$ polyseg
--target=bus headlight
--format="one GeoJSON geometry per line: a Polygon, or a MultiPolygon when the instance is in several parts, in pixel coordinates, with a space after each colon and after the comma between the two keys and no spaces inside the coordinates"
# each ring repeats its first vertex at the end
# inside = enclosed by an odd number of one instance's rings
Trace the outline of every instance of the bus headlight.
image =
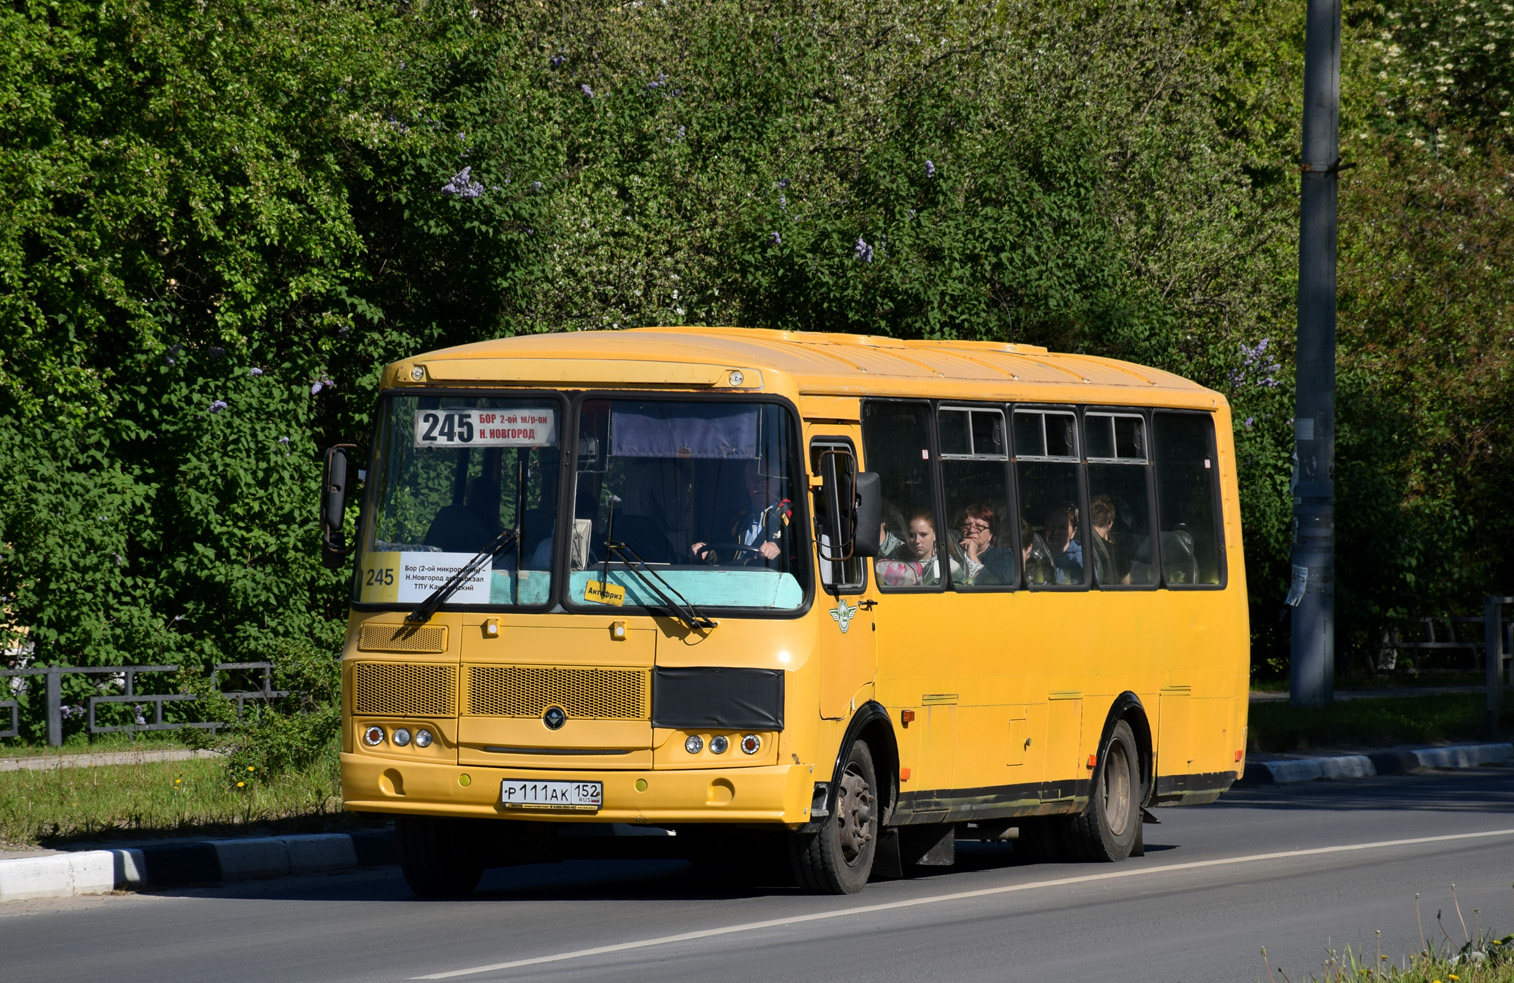
{"type": "Polygon", "coordinates": [[[711,738],[710,743],[710,749],[713,754],[722,754],[727,751],[729,745],[729,741],[727,737],[723,735],[716,735],[711,738]]]}
{"type": "Polygon", "coordinates": [[[701,736],[697,735],[690,735],[685,742],[685,750],[691,754],[698,754],[703,748],[703,740],[701,736]]]}
{"type": "Polygon", "coordinates": [[[405,747],[410,743],[411,737],[410,731],[405,728],[398,728],[394,731],[393,738],[394,744],[399,747],[405,747]]]}
{"type": "Polygon", "coordinates": [[[385,739],[385,733],[383,729],[376,725],[368,727],[364,732],[363,737],[364,743],[371,747],[377,746],[383,743],[385,739]]]}
{"type": "Polygon", "coordinates": [[[429,730],[422,728],[417,731],[414,738],[415,747],[423,748],[429,747],[433,741],[433,734],[429,730]]]}

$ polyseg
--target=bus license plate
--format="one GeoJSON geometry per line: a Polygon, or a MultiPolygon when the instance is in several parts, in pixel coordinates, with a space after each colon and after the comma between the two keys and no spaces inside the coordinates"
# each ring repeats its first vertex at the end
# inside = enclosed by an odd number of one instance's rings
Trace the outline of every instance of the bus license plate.
{"type": "Polygon", "coordinates": [[[602,806],[602,782],[527,781],[506,779],[502,781],[501,800],[503,807],[594,812],[602,806]]]}

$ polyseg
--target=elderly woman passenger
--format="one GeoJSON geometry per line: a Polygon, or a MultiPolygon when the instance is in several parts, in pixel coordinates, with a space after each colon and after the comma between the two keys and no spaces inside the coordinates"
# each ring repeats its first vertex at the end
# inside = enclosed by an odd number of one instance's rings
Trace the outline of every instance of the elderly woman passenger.
{"type": "Polygon", "coordinates": [[[998,512],[989,504],[973,504],[966,508],[959,527],[961,549],[968,583],[979,586],[1012,584],[1015,579],[1015,566],[1011,550],[995,545],[998,532],[998,512]]]}

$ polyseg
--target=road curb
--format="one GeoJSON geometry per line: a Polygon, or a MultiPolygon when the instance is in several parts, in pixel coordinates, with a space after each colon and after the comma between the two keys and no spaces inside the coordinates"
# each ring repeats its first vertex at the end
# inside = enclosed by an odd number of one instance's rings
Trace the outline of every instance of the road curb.
{"type": "Polygon", "coordinates": [[[1462,769],[1514,762],[1514,743],[1491,743],[1486,744],[1394,749],[1358,754],[1263,760],[1249,759],[1238,786],[1253,786],[1295,783],[1322,779],[1345,780],[1408,773],[1427,768],[1462,769]]]}
{"type": "Polygon", "coordinates": [[[351,833],[298,835],[198,841],[167,841],[126,848],[49,854],[0,860],[0,902],[104,893],[115,890],[161,889],[291,875],[331,872],[398,862],[392,829],[372,829],[351,833]]]}

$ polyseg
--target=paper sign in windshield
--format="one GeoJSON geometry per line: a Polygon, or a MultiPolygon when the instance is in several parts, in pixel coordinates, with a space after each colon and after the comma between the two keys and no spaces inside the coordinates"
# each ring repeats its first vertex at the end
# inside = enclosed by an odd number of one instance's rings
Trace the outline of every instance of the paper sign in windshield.
{"type": "MultiPolygon", "coordinates": [[[[366,554],[360,571],[360,600],[365,603],[420,603],[474,557],[471,553],[414,552],[374,552],[366,554]]],[[[453,593],[448,600],[448,604],[485,604],[490,602],[489,580],[491,569],[486,563],[453,593]]]]}
{"type": "Polygon", "coordinates": [[[524,408],[431,408],[417,410],[415,416],[414,441],[416,447],[452,446],[529,447],[549,446],[557,444],[556,410],[551,407],[528,407],[524,408]]]}

